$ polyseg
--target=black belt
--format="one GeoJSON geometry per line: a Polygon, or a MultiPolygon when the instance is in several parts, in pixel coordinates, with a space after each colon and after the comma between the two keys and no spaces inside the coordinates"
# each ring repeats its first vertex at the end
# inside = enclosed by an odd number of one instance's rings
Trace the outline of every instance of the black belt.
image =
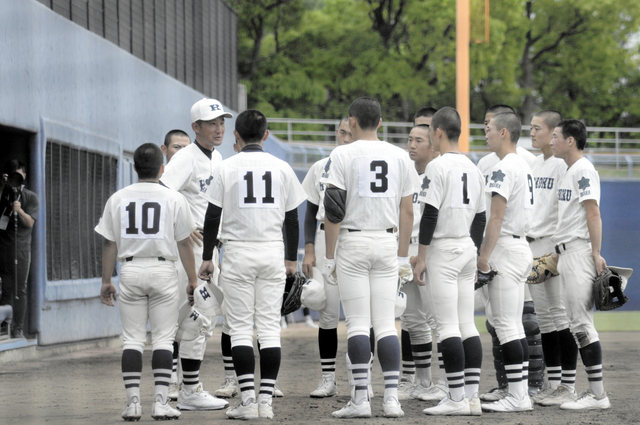
{"type": "MultiPolygon", "coordinates": [[[[133,260],[135,258],[132,256],[125,258],[125,262],[129,262],[133,260]]],[[[160,261],[165,261],[167,260],[163,257],[160,256],[156,258],[160,261]]]]}
{"type": "Polygon", "coordinates": [[[324,232],[325,226],[324,228],[324,223],[320,223],[320,230],[323,230],[324,232]]]}
{"type": "Polygon", "coordinates": [[[564,243],[562,243],[555,246],[555,251],[557,254],[561,254],[561,248],[564,251],[566,251],[566,247],[564,243]]]}
{"type": "MultiPolygon", "coordinates": [[[[359,229],[347,229],[349,233],[350,232],[360,232],[363,230],[359,229]]],[[[386,229],[387,234],[388,233],[393,233],[393,228],[390,228],[386,229]]]]}
{"type": "Polygon", "coordinates": [[[517,235],[513,235],[511,236],[515,239],[520,239],[521,237],[517,235]]]}
{"type": "Polygon", "coordinates": [[[536,238],[531,238],[533,237],[526,236],[526,239],[528,243],[530,243],[536,240],[536,238]]]}

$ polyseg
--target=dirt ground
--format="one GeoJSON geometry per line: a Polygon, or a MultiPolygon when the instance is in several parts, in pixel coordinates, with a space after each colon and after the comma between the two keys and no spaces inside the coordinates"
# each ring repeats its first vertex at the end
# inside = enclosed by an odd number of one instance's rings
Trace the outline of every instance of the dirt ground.
{"type": "MultiPolygon", "coordinates": [[[[107,424],[122,422],[120,415],[125,405],[125,393],[120,373],[120,349],[96,349],[38,361],[0,365],[0,424],[107,424]]],[[[536,406],[532,412],[510,414],[484,413],[482,417],[427,417],[422,410],[435,404],[421,401],[403,401],[405,417],[400,419],[387,419],[382,416],[382,397],[383,385],[379,365],[376,361],[373,380],[375,396],[372,400],[373,418],[341,421],[374,424],[397,422],[405,424],[520,424],[640,424],[639,381],[640,333],[628,332],[601,333],[604,359],[604,380],[613,408],[606,411],[575,413],[536,406]]],[[[340,408],[348,401],[349,390],[344,359],[346,344],[346,326],[341,322],[337,371],[339,396],[326,399],[311,399],[308,394],[319,384],[320,372],[317,344],[317,330],[296,323],[283,331],[283,357],[278,383],[285,395],[284,399],[274,399],[275,422],[289,424],[330,423],[341,422],[331,417],[331,412],[340,408]]],[[[219,342],[220,330],[219,326],[209,344],[201,372],[201,379],[206,389],[213,392],[223,380],[223,368],[219,342]]],[[[143,416],[140,423],[154,422],[149,413],[153,390],[150,346],[143,356],[144,364],[141,389],[143,407],[143,416]]],[[[482,334],[484,357],[480,392],[488,391],[495,384],[489,336],[482,334]]],[[[216,423],[228,420],[223,410],[207,412],[183,412],[179,423],[186,424],[216,423]]],[[[585,373],[579,363],[577,386],[579,392],[587,387],[585,373]]],[[[260,418],[259,423],[269,422],[260,418]]]]}

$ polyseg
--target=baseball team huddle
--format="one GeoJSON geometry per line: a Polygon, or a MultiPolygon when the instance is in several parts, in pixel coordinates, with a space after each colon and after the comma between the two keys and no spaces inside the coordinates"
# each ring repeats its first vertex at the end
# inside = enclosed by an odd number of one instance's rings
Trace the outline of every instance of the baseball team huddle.
{"type": "Polygon", "coordinates": [[[532,411],[534,404],[572,410],[605,409],[611,407],[602,379],[602,351],[593,319],[593,280],[608,267],[601,253],[600,183],[598,173],[582,153],[588,137],[584,124],[550,109],[539,112],[531,120],[531,145],[542,152],[538,157],[517,145],[521,130],[520,119],[508,105],[495,105],[485,113],[485,135],[489,153],[475,165],[458,147],[461,119],[455,108],[423,108],[415,115],[406,150],[378,139],[377,130],[382,123],[380,103],[371,97],[355,99],[337,130],[338,148],[312,166],[301,184],[290,165],[262,150],[269,133],[265,116],[257,110],[247,110],[236,116],[234,155],[224,161],[215,147],[222,143],[226,118],[234,118],[216,99],[201,99],[190,108],[194,142],[181,129],[168,132],[162,149],[151,142],[139,146],[133,155],[138,182],[118,191],[108,200],[95,231],[104,237],[101,301],[112,307],[117,299],[123,328],[122,376],[128,400],[121,418],[134,422],[142,417],[140,386],[143,352],[150,323],[154,388],[151,416],[157,420],[178,419],[184,410],[225,410],[229,419],[275,418],[271,398],[283,396],[276,383],[281,360],[280,321],[286,278],[298,272],[299,206],[307,200],[304,222],[305,252],[301,268],[304,276],[323,287],[318,333],[321,379],[311,398],[337,396],[336,369],[340,304],[347,324],[347,365],[351,400],[332,415],[336,418],[371,418],[371,374],[374,355],[378,357],[384,381],[382,405],[385,418],[404,417],[400,402],[410,399],[439,402],[423,411],[428,415],[480,416],[484,412],[532,411]],[[221,343],[225,380],[213,395],[204,390],[198,373],[218,316],[223,316],[221,343]],[[484,311],[491,336],[497,387],[485,393],[479,392],[483,348],[474,321],[474,311],[484,311]],[[552,272],[543,273],[540,284],[526,285],[536,257],[547,256],[552,272]],[[590,386],[578,394],[575,383],[579,352],[590,386]],[[121,262],[119,294],[111,281],[116,262],[121,262]],[[260,380],[255,382],[254,332],[259,353],[260,380]],[[439,380],[432,377],[432,354],[437,354],[439,380]],[[231,408],[226,400],[240,394],[240,400],[231,408]],[[399,340],[395,322],[400,315],[402,333],[399,340]]]}

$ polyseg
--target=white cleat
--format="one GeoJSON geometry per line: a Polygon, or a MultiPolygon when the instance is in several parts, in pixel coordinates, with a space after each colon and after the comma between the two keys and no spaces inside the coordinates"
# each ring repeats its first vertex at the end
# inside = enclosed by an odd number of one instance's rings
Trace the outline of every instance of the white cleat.
{"type": "Polygon", "coordinates": [[[517,412],[528,411],[533,410],[533,404],[528,395],[525,395],[522,399],[518,400],[516,397],[509,393],[506,397],[497,401],[490,403],[485,403],[481,404],[482,411],[497,412],[517,412]]]}
{"type": "Polygon", "coordinates": [[[274,397],[278,398],[282,398],[284,397],[284,393],[280,390],[276,381],[276,383],[274,386],[273,398],[274,397]]]}
{"type": "Polygon", "coordinates": [[[410,397],[414,399],[418,399],[424,401],[440,401],[447,398],[448,394],[441,386],[437,385],[431,385],[427,388],[419,383],[414,386],[414,387],[411,393],[410,397]]]}
{"type": "Polygon", "coordinates": [[[281,316],[280,324],[281,328],[282,329],[286,329],[288,328],[288,324],[287,324],[285,316],[281,316]]]}
{"type": "Polygon", "coordinates": [[[398,400],[402,401],[410,399],[410,396],[414,386],[415,382],[415,375],[403,374],[400,379],[397,392],[398,396],[398,400]]]}
{"type": "Polygon", "coordinates": [[[571,402],[577,400],[578,397],[575,390],[569,387],[561,385],[557,389],[542,400],[541,405],[544,406],[559,406],[567,402],[571,402]]]}
{"type": "Polygon", "coordinates": [[[219,389],[215,391],[214,396],[222,398],[232,398],[238,394],[238,384],[236,378],[234,377],[227,376],[219,389]]]}
{"type": "Polygon", "coordinates": [[[270,403],[266,401],[263,401],[258,404],[258,410],[259,416],[260,418],[273,419],[274,416],[272,407],[271,403],[270,403]]]}
{"type": "Polygon", "coordinates": [[[306,316],[305,317],[305,323],[306,327],[313,328],[315,328],[316,329],[320,327],[316,324],[314,322],[310,315],[306,316]]]}
{"type": "Polygon", "coordinates": [[[536,404],[541,404],[543,400],[549,396],[554,393],[555,389],[549,388],[545,388],[547,389],[540,390],[535,396],[531,397],[532,401],[536,404]]]}
{"type": "Polygon", "coordinates": [[[153,419],[158,420],[176,420],[180,418],[181,412],[177,410],[170,406],[168,402],[163,404],[159,401],[155,401],[152,406],[152,411],[151,415],[153,419]]]}
{"type": "Polygon", "coordinates": [[[578,400],[566,402],[560,405],[560,409],[567,410],[590,410],[609,409],[611,406],[609,399],[606,392],[599,398],[589,389],[580,393],[577,399],[578,400]]]}
{"type": "Polygon", "coordinates": [[[208,392],[203,390],[201,382],[194,391],[188,391],[184,388],[179,392],[177,408],[181,410],[201,411],[204,410],[218,410],[227,407],[229,403],[225,400],[220,399],[213,396],[208,392]]]}
{"type": "Polygon", "coordinates": [[[492,402],[497,401],[504,398],[509,394],[508,387],[499,387],[491,389],[489,392],[480,395],[479,398],[481,401],[488,402],[492,402]]]}
{"type": "Polygon", "coordinates": [[[399,402],[395,397],[389,397],[383,404],[384,416],[390,418],[400,418],[404,416],[404,411],[403,411],[399,402]]]}
{"type": "Polygon", "coordinates": [[[131,400],[126,406],[122,414],[122,418],[126,421],[136,421],[140,420],[142,414],[141,410],[141,406],[138,397],[134,396],[131,400]]]}
{"type": "Polygon", "coordinates": [[[461,400],[457,402],[452,400],[448,396],[447,398],[442,399],[438,405],[434,407],[428,408],[423,410],[423,414],[424,413],[428,415],[441,416],[471,416],[470,403],[466,397],[461,400]]]}
{"type": "Polygon", "coordinates": [[[311,398],[322,398],[334,396],[337,394],[337,388],[335,380],[335,372],[323,372],[322,375],[322,381],[318,387],[310,395],[311,398]]]}
{"type": "Polygon", "coordinates": [[[171,401],[176,401],[178,398],[179,392],[181,388],[182,384],[176,381],[172,381],[169,383],[167,399],[171,401]]]}
{"type": "Polygon", "coordinates": [[[260,417],[258,403],[253,399],[249,399],[245,405],[240,401],[234,406],[226,410],[226,416],[231,419],[240,419],[244,420],[251,419],[256,419],[260,417]]]}
{"type": "Polygon", "coordinates": [[[358,406],[351,401],[349,401],[346,406],[339,410],[332,413],[332,416],[336,418],[371,418],[371,411],[370,402],[367,400],[363,400],[358,406]]]}
{"type": "Polygon", "coordinates": [[[477,392],[471,400],[469,400],[470,414],[472,416],[482,416],[482,411],[480,399],[477,396],[477,392]]]}

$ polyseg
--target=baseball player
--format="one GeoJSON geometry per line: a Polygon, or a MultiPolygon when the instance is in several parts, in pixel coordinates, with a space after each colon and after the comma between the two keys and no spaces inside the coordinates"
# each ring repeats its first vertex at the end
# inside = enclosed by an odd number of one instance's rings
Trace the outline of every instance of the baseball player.
{"type": "MultiPolygon", "coordinates": [[[[424,285],[418,285],[415,279],[404,285],[402,289],[406,296],[407,303],[405,311],[401,316],[402,342],[402,373],[398,389],[399,400],[414,399],[419,399],[427,401],[441,401],[447,394],[446,385],[433,385],[431,373],[432,341],[431,329],[437,334],[436,324],[433,314],[433,303],[424,285]]],[[[414,162],[415,168],[422,182],[427,165],[438,155],[432,143],[428,124],[416,125],[411,131],[407,145],[410,157],[414,162]]],[[[421,217],[421,204],[418,199],[421,188],[421,183],[414,188],[413,200],[414,217],[409,255],[414,256],[418,254],[418,240],[421,217]]]]}
{"type": "MultiPolygon", "coordinates": [[[[559,405],[566,400],[563,395],[574,395],[578,349],[569,327],[569,322],[564,304],[562,286],[559,277],[554,277],[541,284],[528,285],[534,304],[541,334],[542,349],[548,376],[547,387],[532,398],[535,403],[546,405],[559,405]]],[[[544,110],[534,115],[531,122],[531,132],[532,146],[542,151],[541,155],[537,156],[532,165],[534,181],[534,196],[535,202],[532,226],[527,236],[533,255],[540,256],[555,252],[550,238],[556,230],[558,214],[557,186],[560,177],[566,172],[567,166],[562,159],[554,157],[550,144],[553,131],[563,117],[556,111],[544,110]]]]}
{"type": "Polygon", "coordinates": [[[333,149],[328,175],[320,180],[327,186],[324,200],[325,218],[326,257],[323,268],[324,280],[338,285],[347,325],[348,339],[348,363],[354,388],[351,399],[345,407],[332,414],[338,418],[371,417],[371,411],[368,393],[369,369],[372,356],[370,351],[369,332],[370,324],[374,328],[380,362],[385,382],[383,401],[384,415],[388,417],[400,417],[404,415],[397,396],[400,354],[394,315],[398,278],[408,281],[412,279],[411,268],[408,262],[408,249],[413,221],[412,198],[417,175],[405,151],[378,139],[377,128],[382,124],[379,101],[369,97],[356,99],[349,107],[349,125],[355,142],[333,149]],[[395,227],[399,227],[399,243],[393,232],[395,227]]]}
{"type": "Polygon", "coordinates": [[[262,144],[269,134],[265,116],[258,110],[245,110],[237,118],[234,132],[238,154],[222,162],[209,187],[200,195],[210,203],[206,212],[203,262],[198,275],[202,278],[208,278],[214,270],[212,256],[223,209],[222,227],[219,237],[225,246],[220,277],[220,283],[225,295],[222,307],[230,330],[233,361],[241,393],[241,402],[226,411],[227,417],[234,419],[273,418],[272,397],[281,359],[280,328],[280,317],[286,274],[294,274],[297,270],[298,223],[297,207],[306,199],[306,195],[293,170],[288,164],[262,151],[262,144]],[[254,383],[255,361],[253,347],[254,316],[260,352],[260,386],[257,398],[254,383]]]}
{"type": "MultiPolygon", "coordinates": [[[[305,241],[305,253],[302,265],[303,272],[308,279],[313,278],[313,268],[316,267],[322,271],[325,249],[324,220],[325,216],[324,205],[325,185],[320,182],[321,177],[326,174],[329,167],[327,157],[315,163],[309,170],[302,184],[307,196],[307,206],[304,223],[305,241]]],[[[327,299],[325,310],[320,311],[318,341],[322,372],[322,383],[309,395],[313,398],[322,398],[337,395],[335,372],[336,357],[338,345],[337,329],[340,316],[340,294],[337,286],[324,282],[324,286],[327,299]]],[[[338,147],[352,142],[352,137],[347,116],[341,120],[336,133],[338,147]]]]}
{"type": "Polygon", "coordinates": [[[602,351],[598,335],[593,323],[593,308],[592,285],[594,279],[606,266],[606,260],[601,256],[602,224],[599,207],[600,197],[600,183],[598,173],[593,166],[582,154],[587,141],[587,129],[579,120],[569,119],[560,122],[554,130],[551,143],[554,156],[562,159],[566,162],[568,169],[558,182],[558,226],[550,241],[556,245],[555,250],[560,256],[558,263],[558,271],[565,297],[565,304],[570,324],[570,329],[578,345],[589,383],[589,389],[580,393],[575,401],[567,401],[560,405],[560,409],[575,410],[606,409],[611,406],[604,388],[602,377],[602,351]]]}
{"type": "Polygon", "coordinates": [[[506,412],[532,410],[532,403],[528,395],[527,381],[523,376],[528,367],[528,346],[522,322],[522,314],[524,303],[524,289],[526,278],[530,274],[532,263],[532,254],[524,235],[529,231],[534,202],[533,193],[533,178],[529,165],[515,152],[521,129],[519,118],[513,113],[500,113],[493,116],[486,127],[486,138],[489,150],[496,153],[501,161],[491,169],[489,181],[484,190],[491,194],[491,212],[487,224],[485,236],[478,260],[478,270],[484,272],[495,269],[500,273],[488,284],[488,295],[494,326],[501,345],[505,371],[508,381],[508,394],[503,398],[494,402],[480,405],[483,410],[506,412]]]}
{"type": "Polygon", "coordinates": [[[460,116],[454,108],[445,107],[434,115],[431,126],[431,138],[435,148],[442,154],[427,166],[418,200],[425,203],[420,226],[420,243],[418,255],[411,261],[415,263],[414,276],[418,284],[425,285],[432,300],[437,327],[445,367],[449,393],[436,407],[424,409],[424,413],[431,415],[482,415],[478,393],[482,356],[482,350],[479,334],[474,323],[474,284],[478,249],[481,243],[485,224],[485,204],[483,176],[477,168],[458,148],[458,140],[461,130],[460,116]],[[421,278],[427,269],[428,279],[421,278]]]}
{"type": "Polygon", "coordinates": [[[142,356],[147,336],[147,322],[150,321],[153,349],[152,366],[155,383],[155,394],[151,412],[153,419],[178,419],[181,413],[168,404],[168,389],[172,360],[172,344],[177,330],[178,312],[178,292],[186,292],[188,286],[179,284],[175,262],[179,257],[188,277],[189,285],[195,285],[197,280],[194,259],[189,236],[195,226],[187,201],[182,195],[157,184],[164,168],[162,152],[157,145],[146,143],[137,148],[134,154],[134,166],[139,178],[139,182],[118,191],[108,199],[102,217],[94,230],[105,238],[102,275],[101,302],[113,307],[116,299],[116,288],[110,280],[117,260],[121,262],[119,307],[123,330],[122,374],[127,396],[127,405],[121,416],[128,421],[138,421],[141,416],[140,382],[142,367],[142,356]]]}
{"type": "MultiPolygon", "coordinates": [[[[202,99],[194,104],[191,109],[192,128],[197,135],[193,143],[181,149],[171,158],[161,179],[161,184],[184,195],[189,203],[197,227],[191,236],[197,269],[202,257],[202,234],[207,203],[199,194],[211,181],[213,175],[222,160],[220,153],[214,149],[222,143],[225,129],[225,118],[233,118],[232,114],[225,112],[222,105],[216,99],[202,99]]],[[[206,347],[207,340],[212,336],[213,324],[211,319],[197,312],[195,308],[190,306],[185,295],[180,292],[181,311],[178,335],[182,335],[180,342],[180,358],[183,380],[183,386],[178,395],[178,408],[186,410],[210,410],[221,409],[227,406],[228,402],[216,398],[205,391],[199,377],[199,371],[206,347]],[[195,333],[190,330],[195,327],[199,328],[195,333]]],[[[178,267],[180,282],[186,282],[185,271],[178,267]]]]}
{"type": "Polygon", "coordinates": [[[189,145],[191,141],[187,133],[179,129],[175,129],[168,132],[165,137],[163,145],[160,146],[162,151],[166,158],[166,163],[168,164],[172,157],[181,149],[189,145]]]}
{"type": "MultiPolygon", "coordinates": [[[[543,364],[540,336],[532,300],[529,291],[528,285],[525,285],[525,304],[522,317],[530,352],[529,391],[532,396],[542,384],[543,364]]],[[[476,292],[476,306],[479,311],[484,310],[487,316],[486,327],[492,337],[494,364],[498,386],[481,395],[480,399],[484,401],[495,401],[506,396],[508,392],[507,378],[504,369],[500,341],[496,333],[488,300],[487,287],[476,292]]],[[[485,185],[488,183],[491,169],[500,161],[496,153],[491,153],[481,158],[477,165],[485,177],[485,185]]],[[[495,114],[505,112],[516,113],[509,105],[494,105],[487,110],[485,116],[485,129],[490,120],[495,114]]],[[[517,154],[523,158],[530,166],[536,157],[527,150],[517,145],[517,154]]],[[[490,205],[491,195],[487,193],[486,203],[490,205]]],[[[491,215],[488,207],[487,212],[487,218],[491,215]]]]}
{"type": "Polygon", "coordinates": [[[421,108],[415,113],[414,118],[414,126],[425,125],[429,126],[431,122],[433,116],[437,111],[434,107],[426,106],[421,108]]]}

